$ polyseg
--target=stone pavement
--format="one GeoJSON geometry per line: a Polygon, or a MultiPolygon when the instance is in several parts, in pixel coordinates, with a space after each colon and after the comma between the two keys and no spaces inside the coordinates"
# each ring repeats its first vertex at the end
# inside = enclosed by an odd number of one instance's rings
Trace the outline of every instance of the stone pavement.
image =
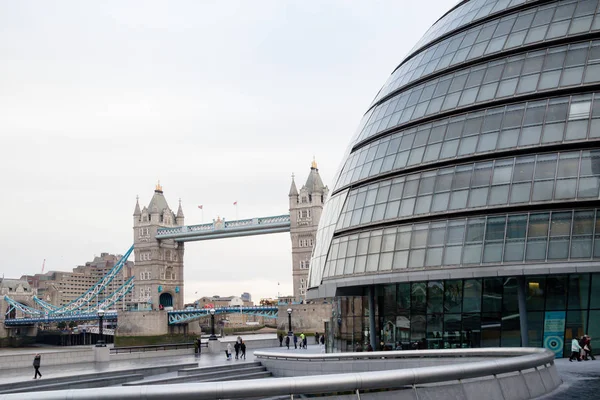
{"type": "MultiPolygon", "coordinates": [[[[43,350],[31,349],[22,349],[10,350],[17,352],[25,351],[32,352],[39,352],[42,356],[42,362],[40,370],[44,378],[53,378],[73,375],[74,374],[88,374],[96,372],[102,372],[134,369],[140,367],[146,367],[187,363],[197,363],[201,366],[222,365],[232,363],[241,363],[255,360],[254,351],[260,350],[271,351],[289,351],[284,347],[275,347],[256,349],[249,348],[247,351],[246,360],[236,360],[226,361],[224,352],[217,354],[209,354],[204,347],[204,352],[199,355],[190,354],[188,355],[165,357],[160,357],[160,352],[157,353],[157,357],[117,361],[113,361],[105,363],[79,363],[67,365],[44,366],[43,350]]],[[[33,367],[28,368],[15,368],[2,370],[0,377],[0,384],[31,380],[33,377],[33,367]]],[[[289,352],[305,353],[320,353],[320,346],[309,343],[307,350],[294,350],[293,345],[289,352]]],[[[53,350],[45,349],[47,351],[57,351],[55,347],[53,350]]],[[[62,347],[59,349],[66,349],[62,347]]]]}
{"type": "Polygon", "coordinates": [[[553,392],[537,398],[536,400],[561,400],[565,399],[572,400],[595,400],[600,398],[600,357],[596,356],[596,361],[569,362],[567,358],[563,358],[555,360],[556,368],[561,377],[563,384],[553,392]]]}

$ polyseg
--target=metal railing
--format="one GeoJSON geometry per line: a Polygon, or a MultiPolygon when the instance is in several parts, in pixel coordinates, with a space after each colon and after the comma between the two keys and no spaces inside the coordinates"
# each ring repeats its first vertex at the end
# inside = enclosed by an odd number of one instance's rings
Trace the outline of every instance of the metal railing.
{"type": "Polygon", "coordinates": [[[544,350],[540,348],[469,348],[465,349],[448,349],[426,350],[394,351],[357,352],[316,354],[299,354],[283,352],[279,353],[275,352],[255,351],[254,354],[257,359],[271,359],[316,362],[338,361],[361,360],[402,359],[429,358],[465,358],[482,357],[486,358],[495,357],[499,358],[516,357],[527,355],[544,350]]]}
{"type": "MultiPolygon", "coordinates": [[[[121,347],[115,347],[110,349],[111,354],[135,353],[142,352],[154,352],[159,351],[170,350],[185,349],[194,348],[194,342],[188,342],[186,343],[169,344],[157,345],[135,346],[121,347]]],[[[203,347],[208,347],[207,343],[206,346],[200,346],[203,347]]],[[[201,344],[204,345],[204,343],[201,344]]]]}
{"type": "MultiPolygon", "coordinates": [[[[360,392],[367,390],[391,390],[419,385],[476,378],[549,366],[553,365],[554,353],[546,349],[536,348],[487,348],[478,349],[353,353],[287,356],[289,355],[255,351],[257,358],[275,357],[288,360],[295,359],[299,361],[331,361],[382,358],[399,358],[476,357],[497,358],[492,360],[458,363],[450,367],[447,365],[441,366],[340,374],[322,375],[239,381],[233,386],[223,382],[178,384],[176,390],[177,398],[182,400],[260,398],[279,396],[289,396],[293,399],[294,395],[352,393],[356,394],[358,398],[360,392]]],[[[175,389],[168,385],[153,386],[151,391],[145,386],[100,388],[85,390],[74,390],[31,393],[32,398],[43,398],[48,400],[79,399],[162,399],[172,397],[175,389]]],[[[15,398],[8,395],[0,399],[15,398]]]]}

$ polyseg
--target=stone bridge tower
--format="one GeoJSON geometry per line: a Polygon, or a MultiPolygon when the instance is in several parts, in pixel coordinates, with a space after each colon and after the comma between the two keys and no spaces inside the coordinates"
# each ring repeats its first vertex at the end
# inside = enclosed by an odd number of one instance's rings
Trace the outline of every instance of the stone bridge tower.
{"type": "Polygon", "coordinates": [[[321,215],[329,190],[323,183],[318,170],[316,161],[313,160],[308,178],[298,192],[293,175],[289,195],[289,205],[291,225],[290,232],[292,244],[292,256],[293,288],[295,301],[305,300],[308,283],[308,275],[312,251],[315,244],[317,229],[321,215]]]}
{"type": "Polygon", "coordinates": [[[170,239],[160,241],[155,239],[158,228],[179,226],[184,225],[184,216],[180,200],[177,215],[170,209],[163,193],[162,186],[158,183],[148,206],[140,210],[139,199],[136,203],[133,222],[135,264],[133,268],[133,274],[135,278],[135,291],[133,295],[133,303],[138,305],[138,309],[158,309],[162,306],[177,309],[182,309],[184,305],[183,286],[184,282],[183,269],[184,244],[170,239]]]}

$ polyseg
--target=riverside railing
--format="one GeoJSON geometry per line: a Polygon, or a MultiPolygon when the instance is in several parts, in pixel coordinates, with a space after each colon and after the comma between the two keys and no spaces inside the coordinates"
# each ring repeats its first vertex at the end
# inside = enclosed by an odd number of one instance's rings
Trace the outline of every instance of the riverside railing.
{"type": "MultiPolygon", "coordinates": [[[[194,342],[185,342],[187,343],[168,344],[156,345],[136,346],[120,347],[116,347],[110,348],[110,353],[113,354],[134,353],[145,352],[153,352],[169,350],[175,350],[193,348],[195,346],[194,342]]],[[[208,346],[204,346],[204,342],[201,344],[203,348],[208,346]]]]}
{"type": "MultiPolygon", "coordinates": [[[[175,387],[171,385],[118,387],[27,393],[20,393],[14,397],[10,395],[0,395],[0,400],[17,399],[43,399],[52,400],[75,399],[107,399],[162,399],[174,396],[181,400],[218,399],[261,398],[277,396],[290,396],[291,400],[296,395],[353,393],[360,399],[360,393],[364,391],[401,389],[421,385],[493,376],[502,374],[553,366],[554,353],[546,349],[536,348],[486,348],[484,349],[471,349],[353,353],[326,354],[312,355],[307,354],[289,355],[282,353],[254,352],[258,361],[262,358],[293,360],[300,362],[312,361],[371,360],[387,358],[487,357],[486,361],[464,362],[453,365],[339,374],[277,378],[229,382],[179,384],[175,387]]],[[[546,388],[547,393],[558,386],[560,382],[555,382],[554,387],[546,388]]]]}

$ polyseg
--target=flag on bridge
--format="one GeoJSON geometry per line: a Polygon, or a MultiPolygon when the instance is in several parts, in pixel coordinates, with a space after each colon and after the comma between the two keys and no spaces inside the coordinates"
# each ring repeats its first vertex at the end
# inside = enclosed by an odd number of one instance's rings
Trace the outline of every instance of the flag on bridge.
{"type": "Polygon", "coordinates": [[[238,203],[236,200],[233,204],[235,206],[237,206],[237,202],[238,203]]]}
{"type": "Polygon", "coordinates": [[[199,210],[200,209],[203,209],[203,205],[198,205],[199,210]]]}

